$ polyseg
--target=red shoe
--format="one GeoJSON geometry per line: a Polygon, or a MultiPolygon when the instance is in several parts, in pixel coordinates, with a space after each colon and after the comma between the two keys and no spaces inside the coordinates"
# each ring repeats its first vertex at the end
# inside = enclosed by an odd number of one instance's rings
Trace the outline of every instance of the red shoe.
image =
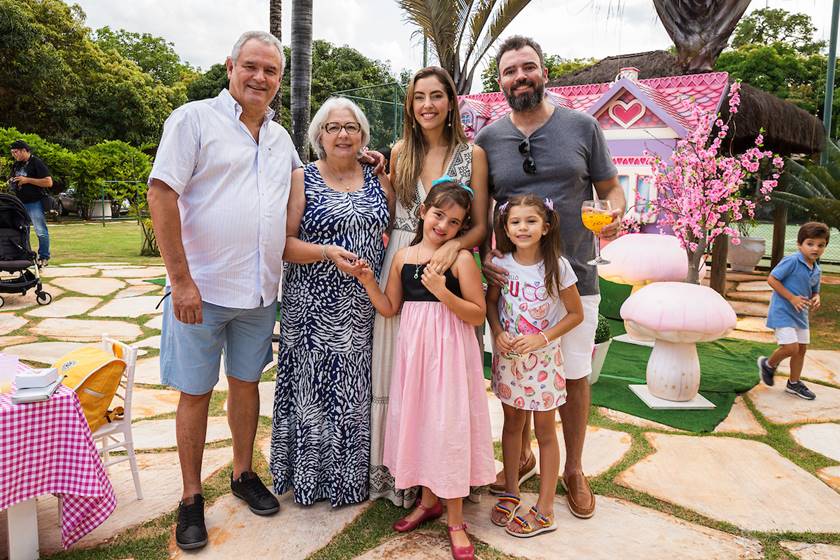
{"type": "Polygon", "coordinates": [[[460,547],[455,546],[452,540],[452,533],[463,530],[466,535],[467,524],[465,523],[455,526],[448,526],[451,551],[454,560],[474,560],[475,556],[475,551],[474,546],[472,543],[468,546],[460,547]]]}
{"type": "Polygon", "coordinates": [[[417,508],[423,512],[416,520],[411,521],[404,517],[393,524],[393,529],[398,532],[403,533],[412,531],[425,522],[429,520],[433,520],[441,517],[443,510],[443,506],[441,500],[437,500],[434,506],[427,507],[418,502],[417,508]]]}

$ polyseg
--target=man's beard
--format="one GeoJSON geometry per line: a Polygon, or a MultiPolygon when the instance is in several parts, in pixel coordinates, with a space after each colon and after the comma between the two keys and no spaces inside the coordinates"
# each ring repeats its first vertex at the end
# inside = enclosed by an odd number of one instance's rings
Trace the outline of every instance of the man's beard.
{"type": "Polygon", "coordinates": [[[503,90],[508,103],[513,111],[528,111],[537,107],[543,100],[545,93],[545,88],[543,83],[535,83],[528,80],[523,81],[513,85],[510,90],[503,90]],[[523,85],[530,86],[534,91],[516,95],[512,93],[514,89],[523,85]]]}

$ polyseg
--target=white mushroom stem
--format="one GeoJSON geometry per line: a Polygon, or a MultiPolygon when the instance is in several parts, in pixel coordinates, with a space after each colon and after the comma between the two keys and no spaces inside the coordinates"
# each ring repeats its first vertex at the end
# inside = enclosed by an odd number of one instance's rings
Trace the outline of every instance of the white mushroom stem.
{"type": "Polygon", "coordinates": [[[700,383],[700,369],[698,356],[695,343],[677,343],[657,338],[647,364],[646,377],[648,389],[653,396],[672,401],[689,401],[697,395],[700,383]]]}

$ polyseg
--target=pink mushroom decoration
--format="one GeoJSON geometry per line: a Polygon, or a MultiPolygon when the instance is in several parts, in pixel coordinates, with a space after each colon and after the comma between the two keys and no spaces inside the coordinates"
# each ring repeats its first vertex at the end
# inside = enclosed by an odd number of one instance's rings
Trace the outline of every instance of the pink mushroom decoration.
{"type": "Polygon", "coordinates": [[[601,277],[613,283],[626,284],[634,286],[634,290],[649,283],[667,281],[685,281],[688,268],[688,261],[686,253],[675,236],[659,234],[639,233],[630,233],[622,236],[611,242],[602,249],[602,256],[611,263],[598,266],[598,272],[601,277]]]}
{"type": "Polygon", "coordinates": [[[730,305],[715,291],[705,286],[681,282],[658,282],[641,288],[627,299],[622,306],[620,312],[630,335],[635,338],[656,340],[646,368],[647,388],[653,396],[672,401],[690,401],[697,395],[700,382],[700,368],[695,343],[715,340],[728,334],[736,325],[736,314],[730,305]]]}

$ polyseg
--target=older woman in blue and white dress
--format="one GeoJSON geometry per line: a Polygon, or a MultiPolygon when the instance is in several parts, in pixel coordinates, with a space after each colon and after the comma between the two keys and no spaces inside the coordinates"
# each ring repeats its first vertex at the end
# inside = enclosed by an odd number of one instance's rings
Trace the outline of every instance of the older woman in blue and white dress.
{"type": "Polygon", "coordinates": [[[368,121],[358,106],[344,98],[331,98],[316,112],[309,129],[310,144],[318,151],[319,160],[293,172],[288,208],[287,241],[283,259],[288,262],[283,281],[281,329],[270,458],[275,490],[279,495],[293,488],[295,501],[307,505],[327,498],[334,507],[359,502],[368,498],[368,474],[370,451],[370,423],[372,331],[375,312],[363,287],[352,275],[360,258],[373,266],[378,276],[384,253],[383,238],[393,205],[393,194],[387,176],[374,174],[374,167],[360,163],[357,156],[370,137],[368,121]]]}

